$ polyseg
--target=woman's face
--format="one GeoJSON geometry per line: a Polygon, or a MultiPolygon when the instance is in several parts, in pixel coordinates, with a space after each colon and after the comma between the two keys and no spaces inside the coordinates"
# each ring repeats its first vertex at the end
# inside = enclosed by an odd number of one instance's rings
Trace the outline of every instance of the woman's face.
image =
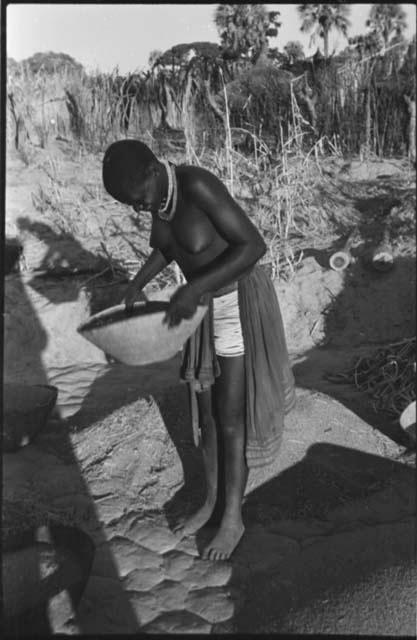
{"type": "Polygon", "coordinates": [[[157,213],[160,207],[162,198],[162,191],[159,172],[156,167],[151,167],[142,180],[134,185],[134,187],[130,189],[128,196],[130,206],[138,213],[145,212],[155,214],[157,213]]]}

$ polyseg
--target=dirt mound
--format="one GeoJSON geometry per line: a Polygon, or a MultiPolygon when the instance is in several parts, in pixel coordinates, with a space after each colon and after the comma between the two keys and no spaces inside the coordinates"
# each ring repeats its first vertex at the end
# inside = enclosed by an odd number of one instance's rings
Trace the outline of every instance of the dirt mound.
{"type": "Polygon", "coordinates": [[[411,172],[411,167],[409,162],[404,159],[377,159],[373,158],[368,160],[353,160],[342,165],[339,170],[339,176],[352,181],[368,181],[395,176],[403,176],[406,171],[411,172]]]}

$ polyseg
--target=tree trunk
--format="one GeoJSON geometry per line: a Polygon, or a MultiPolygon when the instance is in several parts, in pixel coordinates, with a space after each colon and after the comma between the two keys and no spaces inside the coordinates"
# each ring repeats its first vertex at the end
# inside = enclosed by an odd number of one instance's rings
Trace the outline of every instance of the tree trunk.
{"type": "Polygon", "coordinates": [[[404,98],[407,104],[409,116],[408,133],[408,158],[414,162],[416,161],[416,101],[405,94],[404,98]]]}
{"type": "Polygon", "coordinates": [[[215,96],[211,93],[209,83],[209,81],[205,80],[204,83],[205,88],[208,101],[214,112],[217,116],[222,122],[225,126],[226,121],[226,117],[225,115],[219,107],[216,101],[215,96]]]}
{"type": "Polygon", "coordinates": [[[317,95],[314,94],[312,89],[308,84],[306,78],[304,81],[304,87],[302,88],[301,95],[304,101],[308,111],[310,118],[310,122],[313,128],[316,129],[317,121],[316,102],[317,104],[317,95]]]}
{"type": "Polygon", "coordinates": [[[166,114],[167,108],[164,102],[163,93],[166,93],[165,78],[161,75],[161,84],[158,84],[157,93],[156,92],[157,97],[157,101],[160,109],[161,115],[160,124],[161,128],[166,126],[166,114]]]}
{"type": "Polygon", "coordinates": [[[324,55],[325,59],[327,59],[329,55],[329,31],[326,29],[323,34],[324,46],[324,55]]]}
{"type": "Polygon", "coordinates": [[[193,80],[192,73],[188,73],[182,104],[182,126],[186,141],[187,162],[191,164],[192,158],[192,152],[195,146],[196,140],[196,136],[195,125],[193,117],[193,109],[192,86],[193,80]]]}
{"type": "Polygon", "coordinates": [[[258,54],[255,56],[253,61],[255,66],[256,65],[261,66],[265,66],[269,64],[268,55],[268,45],[266,42],[262,47],[258,54]]]}
{"type": "Polygon", "coordinates": [[[371,91],[369,85],[366,90],[366,110],[365,133],[365,141],[366,153],[368,154],[370,149],[371,137],[371,91]]]}

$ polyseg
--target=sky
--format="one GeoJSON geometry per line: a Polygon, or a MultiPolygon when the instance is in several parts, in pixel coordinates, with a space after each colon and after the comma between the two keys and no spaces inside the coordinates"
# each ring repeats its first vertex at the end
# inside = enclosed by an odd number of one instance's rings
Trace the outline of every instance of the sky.
{"type": "MultiPolygon", "coordinates": [[[[122,74],[148,68],[149,53],[154,50],[164,51],[176,44],[197,41],[219,42],[213,18],[216,4],[124,4],[91,4],[82,2],[71,4],[61,4],[57,2],[52,4],[11,4],[7,6],[6,25],[7,55],[19,61],[39,52],[51,51],[69,54],[90,71],[110,72],[117,67],[122,74]]],[[[307,55],[314,53],[316,46],[309,47],[311,37],[300,32],[300,22],[295,5],[275,4],[266,4],[267,9],[280,11],[281,26],[277,38],[270,40],[270,44],[282,50],[288,41],[297,40],[301,42],[307,55]]],[[[351,4],[351,23],[350,36],[363,33],[371,4],[351,4]]],[[[402,3],[409,25],[405,36],[409,37],[416,32],[416,5],[402,3]]],[[[330,51],[343,49],[348,42],[339,34],[332,34],[330,41],[330,51]]]]}

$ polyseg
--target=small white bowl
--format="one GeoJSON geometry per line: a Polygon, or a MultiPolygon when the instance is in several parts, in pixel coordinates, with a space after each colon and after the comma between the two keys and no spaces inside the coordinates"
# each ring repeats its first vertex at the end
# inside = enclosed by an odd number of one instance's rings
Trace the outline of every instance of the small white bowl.
{"type": "Polygon", "coordinates": [[[405,429],[416,423],[416,401],[412,401],[402,412],[400,418],[400,423],[402,428],[405,429]]]}

